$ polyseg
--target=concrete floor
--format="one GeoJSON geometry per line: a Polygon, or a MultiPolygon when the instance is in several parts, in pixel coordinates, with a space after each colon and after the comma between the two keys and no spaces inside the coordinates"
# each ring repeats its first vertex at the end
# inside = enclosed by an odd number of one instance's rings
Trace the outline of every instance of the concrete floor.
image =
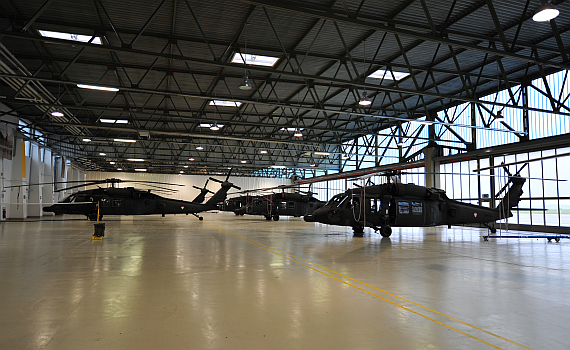
{"type": "Polygon", "coordinates": [[[308,223],[297,218],[268,221],[260,217],[237,217],[229,213],[208,213],[202,222],[191,216],[105,217],[106,235],[102,241],[92,241],[93,223],[74,216],[71,221],[56,217],[48,221],[0,222],[0,349],[397,349],[476,349],[493,348],[516,349],[570,349],[570,240],[548,243],[543,239],[504,239],[485,242],[479,236],[486,231],[472,228],[395,228],[392,237],[383,239],[367,230],[365,238],[352,238],[351,229],[308,223]]]}

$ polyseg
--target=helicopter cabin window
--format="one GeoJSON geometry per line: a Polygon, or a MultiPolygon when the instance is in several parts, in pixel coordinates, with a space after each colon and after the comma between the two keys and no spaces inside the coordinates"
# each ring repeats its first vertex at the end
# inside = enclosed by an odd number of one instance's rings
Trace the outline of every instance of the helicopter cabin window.
{"type": "Polygon", "coordinates": [[[287,203],[285,202],[280,202],[279,205],[280,209],[286,209],[287,205],[287,203]]]}
{"type": "Polygon", "coordinates": [[[101,198],[100,201],[100,205],[103,207],[109,207],[110,205],[110,199],[108,198],[101,198]]]}
{"type": "Polygon", "coordinates": [[[291,202],[287,202],[288,209],[295,209],[295,202],[293,201],[289,201],[291,202]]]}
{"type": "Polygon", "coordinates": [[[120,199],[113,199],[112,204],[113,207],[121,207],[122,205],[122,200],[120,199]]]}
{"type": "Polygon", "coordinates": [[[421,202],[412,202],[412,214],[415,215],[422,215],[423,213],[423,203],[421,202]]]}
{"type": "Polygon", "coordinates": [[[377,213],[378,211],[377,201],[376,198],[370,198],[370,212],[373,213],[377,213]]]}
{"type": "Polygon", "coordinates": [[[409,214],[410,212],[410,204],[406,201],[398,201],[398,214],[409,214]]]}

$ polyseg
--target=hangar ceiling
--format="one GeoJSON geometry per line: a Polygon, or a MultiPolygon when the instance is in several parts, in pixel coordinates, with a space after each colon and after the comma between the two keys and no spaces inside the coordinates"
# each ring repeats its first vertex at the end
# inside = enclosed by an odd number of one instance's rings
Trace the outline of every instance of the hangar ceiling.
{"type": "MultiPolygon", "coordinates": [[[[27,121],[31,130],[39,130],[44,137],[40,141],[86,170],[117,171],[143,167],[152,172],[214,174],[233,166],[236,174],[245,175],[284,171],[270,166],[278,165],[290,168],[338,170],[343,160],[341,145],[364,135],[374,134],[423,117],[452,130],[453,120],[438,119],[436,112],[468,101],[479,105],[483,96],[512,87],[569,67],[570,7],[567,1],[552,1],[563,15],[549,22],[534,22],[531,18],[540,4],[537,0],[398,0],[388,1],[314,0],[310,1],[244,0],[199,1],[195,0],[28,0],[24,1],[0,0],[1,102],[11,109],[1,115],[14,114],[27,121]],[[108,91],[80,88],[78,84],[112,88],[108,91]],[[277,59],[274,64],[261,65],[265,56],[277,59]],[[368,106],[358,104],[365,94],[372,102],[368,106]],[[246,78],[250,89],[242,89],[246,78]]],[[[551,92],[547,84],[544,92],[550,99],[555,113],[569,113],[561,96],[551,92]]],[[[485,102],[501,107],[508,106],[529,111],[514,98],[507,103],[485,102]]],[[[429,141],[438,143],[437,137],[431,134],[429,141]]]]}

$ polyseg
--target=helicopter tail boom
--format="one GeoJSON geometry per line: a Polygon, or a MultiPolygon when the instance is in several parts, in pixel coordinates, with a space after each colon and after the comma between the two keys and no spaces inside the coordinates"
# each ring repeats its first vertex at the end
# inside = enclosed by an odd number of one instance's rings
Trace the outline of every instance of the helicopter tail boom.
{"type": "Polygon", "coordinates": [[[501,218],[506,218],[512,216],[511,209],[517,206],[523,193],[522,188],[526,180],[526,179],[519,176],[511,176],[508,181],[512,184],[502,200],[497,207],[499,211],[501,218]]]}

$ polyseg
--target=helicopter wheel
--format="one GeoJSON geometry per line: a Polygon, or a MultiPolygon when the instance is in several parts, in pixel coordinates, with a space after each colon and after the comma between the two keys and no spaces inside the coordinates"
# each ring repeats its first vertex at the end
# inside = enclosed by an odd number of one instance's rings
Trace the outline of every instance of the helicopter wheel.
{"type": "Polygon", "coordinates": [[[279,221],[279,215],[274,215],[273,218],[274,221],[279,221]]]}
{"type": "Polygon", "coordinates": [[[388,225],[382,225],[380,229],[380,233],[382,237],[389,237],[391,235],[392,231],[391,227],[388,225]]]}
{"type": "Polygon", "coordinates": [[[490,227],[490,231],[492,234],[496,234],[497,230],[496,228],[492,227],[491,229],[490,227]]]}
{"type": "Polygon", "coordinates": [[[364,227],[353,227],[353,236],[356,237],[363,237],[364,235],[364,227]]]}
{"type": "Polygon", "coordinates": [[[203,221],[204,218],[200,216],[199,219],[201,221],[203,221]]]}
{"type": "Polygon", "coordinates": [[[92,221],[96,221],[97,219],[97,215],[96,213],[92,213],[87,215],[88,220],[92,221]]]}

